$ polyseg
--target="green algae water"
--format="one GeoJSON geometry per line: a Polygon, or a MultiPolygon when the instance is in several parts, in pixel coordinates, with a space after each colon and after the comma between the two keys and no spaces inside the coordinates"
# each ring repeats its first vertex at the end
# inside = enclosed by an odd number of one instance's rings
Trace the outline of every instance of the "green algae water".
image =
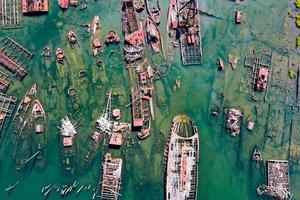
{"type": "MultiPolygon", "coordinates": [[[[252,102],[250,96],[250,90],[247,84],[248,72],[243,65],[246,52],[252,49],[272,50],[275,58],[288,57],[294,65],[281,62],[289,67],[300,65],[299,53],[295,49],[295,40],[298,30],[294,28],[294,21],[287,17],[288,10],[293,10],[293,4],[285,0],[276,1],[268,0],[249,0],[238,4],[228,0],[200,0],[201,8],[216,14],[221,19],[202,16],[201,21],[203,49],[203,62],[200,66],[182,67],[178,49],[174,49],[172,63],[168,71],[167,76],[156,82],[154,100],[156,117],[152,127],[152,135],[144,141],[139,141],[135,133],[126,136],[135,143],[125,142],[120,150],[110,149],[100,146],[98,155],[89,168],[78,170],[73,174],[69,174],[64,171],[61,161],[58,127],[63,116],[76,113],[76,119],[80,124],[76,138],[78,145],[76,159],[76,169],[80,169],[87,137],[97,118],[106,104],[106,94],[110,88],[123,94],[113,100],[113,107],[122,109],[122,121],[131,122],[131,110],[125,106],[130,102],[130,85],[123,61],[122,45],[105,47],[104,52],[98,57],[105,63],[99,68],[91,52],[91,38],[82,25],[91,23],[95,15],[100,16],[100,37],[103,42],[108,30],[114,30],[121,36],[121,25],[120,4],[119,0],[99,0],[88,2],[87,10],[71,7],[64,12],[59,8],[56,1],[50,1],[50,11],[47,15],[22,17],[22,29],[0,30],[0,36],[7,35],[36,54],[29,63],[29,75],[22,81],[11,78],[13,82],[6,93],[15,96],[20,100],[31,85],[36,82],[38,86],[38,97],[44,106],[47,115],[48,131],[48,150],[46,168],[38,171],[35,167],[16,172],[12,157],[14,146],[12,127],[6,130],[1,142],[0,161],[0,199],[8,200],[33,199],[44,199],[41,188],[52,183],[58,185],[71,184],[75,181],[93,187],[97,186],[101,173],[103,153],[107,151],[123,159],[122,186],[120,199],[135,200],[153,200],[164,199],[164,175],[163,154],[172,119],[176,115],[181,113],[189,115],[198,127],[200,138],[200,153],[198,199],[213,200],[223,199],[240,200],[265,199],[256,195],[257,186],[266,183],[265,167],[257,168],[251,162],[251,155],[255,143],[261,148],[265,159],[289,159],[289,146],[291,141],[300,147],[299,126],[295,125],[290,129],[290,123],[293,118],[295,122],[300,120],[299,114],[288,106],[294,102],[295,88],[283,94],[275,85],[287,89],[289,84],[294,84],[293,80],[277,81],[276,76],[288,77],[285,73],[277,71],[274,63],[270,87],[266,101],[252,102]],[[224,107],[241,107],[244,111],[244,125],[246,125],[246,118],[252,115],[253,106],[257,106],[257,118],[254,132],[250,132],[243,128],[241,136],[234,138],[229,136],[224,128],[225,120],[223,111],[218,119],[210,117],[208,111],[211,99],[211,91],[218,75],[216,64],[218,56],[225,60],[225,74],[220,84],[225,96],[224,107]],[[71,30],[76,32],[80,46],[72,49],[67,40],[67,33],[71,30]],[[59,47],[64,50],[67,59],[64,65],[56,64],[55,49],[59,47]],[[242,10],[245,16],[244,23],[237,26],[234,22],[235,10],[242,10]],[[237,70],[232,70],[227,60],[229,54],[238,57],[237,70]],[[40,57],[41,50],[46,44],[50,47],[52,55],[51,59],[40,57]],[[266,131],[276,127],[277,136],[271,140],[265,137],[266,131]],[[8,186],[19,180],[20,182],[9,195],[5,190],[8,186]],[[176,79],[180,80],[181,87],[174,92],[173,85],[176,79]],[[78,72],[86,69],[87,77],[79,79],[78,72]],[[66,94],[71,87],[76,90],[75,96],[71,97],[66,94]]],[[[291,189],[294,199],[300,199],[300,171],[299,162],[292,162],[290,166],[291,189]]],[[[159,27],[163,36],[166,53],[171,40],[167,38],[166,24],[168,0],[161,0],[162,14],[162,21],[159,27]]],[[[91,199],[93,194],[91,190],[81,192],[79,196],[74,192],[64,199],[91,199]]],[[[62,199],[57,192],[52,191],[49,195],[48,200],[62,199]]],[[[151,54],[150,61],[157,66],[160,56],[151,54]]]]}

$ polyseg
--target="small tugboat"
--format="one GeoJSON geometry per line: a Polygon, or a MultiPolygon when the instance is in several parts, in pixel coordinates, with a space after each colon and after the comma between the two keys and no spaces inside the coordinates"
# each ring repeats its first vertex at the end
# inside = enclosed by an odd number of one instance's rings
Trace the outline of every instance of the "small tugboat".
{"type": "Polygon", "coordinates": [[[109,31],[106,37],[105,44],[118,44],[120,41],[120,37],[113,31],[109,31]]]}
{"type": "Polygon", "coordinates": [[[42,50],[41,56],[47,57],[51,57],[51,53],[50,48],[49,46],[45,46],[42,50]]]}
{"type": "Polygon", "coordinates": [[[168,11],[167,29],[167,31],[170,37],[173,37],[175,32],[175,28],[176,30],[178,27],[178,22],[177,5],[177,1],[175,0],[170,0],[168,11]]]}
{"type": "Polygon", "coordinates": [[[96,121],[95,125],[90,134],[87,141],[86,145],[86,151],[84,159],[85,163],[84,162],[84,167],[87,167],[93,161],[97,154],[101,139],[106,135],[110,135],[112,131],[112,124],[110,120],[110,116],[111,98],[111,92],[110,90],[108,97],[107,104],[99,118],[96,121]]]}
{"type": "Polygon", "coordinates": [[[152,48],[154,51],[155,52],[160,52],[161,47],[160,34],[160,33],[157,27],[154,22],[150,19],[148,19],[146,23],[147,38],[149,43],[150,43],[152,48]]]}
{"type": "Polygon", "coordinates": [[[235,20],[236,24],[240,24],[242,21],[243,16],[243,12],[241,11],[236,11],[235,18],[235,20]]]}
{"type": "Polygon", "coordinates": [[[69,0],[58,0],[58,3],[60,7],[64,10],[68,8],[69,4],[69,0]]]}
{"type": "Polygon", "coordinates": [[[228,56],[228,61],[231,66],[232,69],[235,70],[237,66],[238,60],[238,58],[230,54],[228,56]]]}
{"type": "Polygon", "coordinates": [[[92,41],[92,51],[94,56],[97,56],[99,53],[99,51],[102,45],[101,46],[101,41],[98,37],[94,37],[92,41]]]}
{"type": "Polygon", "coordinates": [[[64,52],[61,48],[57,48],[56,51],[56,58],[58,62],[58,63],[63,64],[64,64],[65,57],[64,52]]]}
{"type": "Polygon", "coordinates": [[[75,168],[73,158],[76,154],[76,146],[75,137],[77,133],[76,128],[77,128],[77,124],[73,124],[70,119],[66,116],[65,118],[61,119],[61,125],[62,126],[58,127],[60,131],[61,144],[62,162],[65,170],[71,172],[73,175],[75,168]]]}
{"type": "Polygon", "coordinates": [[[100,20],[99,16],[94,16],[93,21],[91,26],[93,35],[97,34],[96,33],[96,29],[97,30],[100,24],[100,20]]]}
{"type": "Polygon", "coordinates": [[[137,134],[139,138],[139,139],[143,140],[147,138],[150,134],[150,129],[142,129],[141,131],[137,133],[137,134]]]}
{"type": "Polygon", "coordinates": [[[67,37],[70,44],[73,44],[77,43],[77,38],[76,34],[72,31],[70,31],[69,30],[68,35],[67,37]]]}
{"type": "Polygon", "coordinates": [[[81,4],[80,5],[80,10],[83,10],[87,8],[87,4],[83,3],[81,4]]]}
{"type": "Polygon", "coordinates": [[[35,96],[36,96],[37,92],[37,84],[34,84],[26,93],[22,100],[21,101],[17,109],[17,111],[14,118],[16,121],[16,118],[20,118],[19,119],[21,123],[25,118],[27,116],[25,116],[28,110],[32,105],[32,101],[35,96]]]}
{"type": "Polygon", "coordinates": [[[158,25],[160,23],[161,17],[161,12],[159,2],[159,0],[146,0],[147,11],[150,16],[151,19],[158,25]]]}
{"type": "Polygon", "coordinates": [[[226,122],[226,127],[229,132],[232,135],[230,136],[234,136],[234,137],[239,135],[241,130],[242,117],[243,115],[241,111],[237,109],[233,108],[231,108],[227,111],[226,122]]]}
{"type": "Polygon", "coordinates": [[[99,188],[101,199],[106,200],[117,200],[120,195],[121,184],[122,166],[122,159],[118,158],[113,159],[110,153],[106,153],[104,159],[102,166],[103,166],[103,172],[102,179],[99,180],[99,185],[101,185],[101,188],[99,188]]]}
{"type": "Polygon", "coordinates": [[[184,115],[179,115],[173,118],[173,123],[165,150],[164,154],[165,158],[165,199],[168,200],[197,200],[198,176],[199,147],[199,137],[197,127],[193,125],[193,123],[188,116],[184,115]]]}
{"type": "Polygon", "coordinates": [[[262,155],[257,146],[256,144],[252,155],[252,160],[258,162],[256,163],[261,162],[263,161],[263,159],[262,155]]]}
{"type": "Polygon", "coordinates": [[[75,6],[75,8],[78,4],[78,0],[70,0],[69,2],[71,6],[75,6]]]}
{"type": "Polygon", "coordinates": [[[120,120],[121,116],[121,110],[119,109],[114,109],[112,112],[112,114],[115,119],[116,120],[120,120]]]}
{"type": "Polygon", "coordinates": [[[267,88],[268,76],[268,69],[264,67],[262,67],[258,69],[258,71],[256,83],[256,90],[258,90],[262,91],[266,89],[267,88]]]}
{"type": "Polygon", "coordinates": [[[217,61],[218,69],[223,71],[224,69],[224,63],[222,59],[220,58],[219,57],[217,61]]]}
{"type": "Polygon", "coordinates": [[[47,140],[46,121],[46,115],[43,107],[39,100],[35,100],[32,108],[31,115],[31,124],[33,125],[34,129],[34,134],[33,138],[34,142],[34,152],[39,152],[37,158],[36,162],[36,166],[39,168],[45,168],[46,164],[47,144],[47,140]]]}

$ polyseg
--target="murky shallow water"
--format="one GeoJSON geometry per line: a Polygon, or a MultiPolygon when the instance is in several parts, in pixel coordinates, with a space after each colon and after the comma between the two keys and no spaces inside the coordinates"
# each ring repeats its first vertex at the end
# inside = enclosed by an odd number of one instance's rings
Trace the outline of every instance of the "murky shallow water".
{"type": "MultiPolygon", "coordinates": [[[[178,113],[188,114],[194,121],[200,132],[199,199],[221,199],[244,200],[263,199],[256,196],[255,190],[258,185],[265,183],[264,168],[257,169],[250,161],[252,150],[256,143],[262,148],[265,159],[287,159],[288,153],[287,147],[289,140],[289,125],[292,113],[291,109],[282,103],[272,104],[271,108],[284,110],[278,115],[286,115],[285,121],[279,117],[275,118],[281,126],[279,136],[270,141],[264,138],[267,118],[268,103],[278,100],[275,92],[270,89],[267,102],[256,103],[258,110],[258,120],[255,131],[251,133],[245,130],[240,137],[235,138],[229,137],[224,129],[224,111],[218,120],[208,117],[208,108],[210,103],[211,91],[215,77],[219,77],[216,73],[216,59],[221,56],[225,62],[224,90],[225,96],[224,107],[242,107],[247,117],[254,105],[250,100],[247,84],[247,70],[242,66],[246,51],[251,48],[270,49],[281,54],[279,38],[283,37],[283,29],[288,6],[286,1],[272,1],[268,0],[250,1],[237,5],[233,2],[224,0],[207,0],[201,2],[202,8],[217,14],[222,20],[202,16],[203,62],[201,66],[181,67],[178,51],[174,59],[175,64],[169,71],[167,77],[155,83],[155,108],[156,118],[151,137],[138,143],[137,135],[131,134],[136,142],[133,146],[124,146],[119,150],[108,150],[116,156],[121,156],[124,160],[122,182],[121,199],[163,199],[163,150],[172,119],[178,113]],[[234,24],[234,12],[238,9],[243,10],[246,17],[245,23],[238,26],[234,24]],[[238,68],[233,72],[227,62],[228,53],[239,57],[238,68]],[[181,81],[181,88],[174,92],[172,88],[176,78],[181,81]],[[160,134],[160,130],[165,134],[160,134]]],[[[51,3],[49,15],[34,17],[23,17],[23,29],[0,31],[1,35],[8,35],[36,54],[31,62],[29,74],[22,82],[15,81],[7,92],[21,99],[27,89],[32,83],[37,82],[39,89],[38,95],[45,107],[48,116],[48,156],[46,169],[39,171],[34,168],[17,174],[12,163],[13,142],[11,129],[7,130],[0,154],[0,199],[43,199],[40,188],[51,183],[63,185],[79,180],[80,184],[97,184],[100,170],[103,150],[102,149],[90,168],[73,176],[64,173],[61,165],[59,143],[59,133],[56,127],[63,116],[74,111],[66,91],[71,87],[77,88],[77,101],[81,107],[77,117],[82,123],[78,130],[79,147],[77,157],[81,158],[86,138],[96,118],[105,105],[105,94],[112,85],[126,95],[124,100],[113,106],[124,108],[129,101],[129,82],[122,61],[122,50],[120,46],[107,48],[105,52],[105,68],[97,67],[90,51],[90,37],[85,34],[85,30],[81,25],[92,21],[94,15],[100,15],[101,27],[100,35],[102,39],[111,28],[121,35],[121,24],[118,1],[101,0],[89,4],[87,10],[81,11],[72,7],[63,13],[55,1],[51,3]],[[66,51],[67,63],[63,66],[57,65],[53,56],[50,60],[42,60],[39,54],[44,45],[50,45],[53,55],[56,47],[61,47],[66,51]],[[79,38],[80,47],[72,50],[66,39],[66,35],[69,30],[75,31],[79,38]],[[4,188],[18,180],[22,181],[9,196],[5,193],[4,188]],[[78,72],[83,69],[87,71],[88,77],[83,84],[78,85],[78,72]],[[56,92],[50,93],[48,88],[52,85],[56,85],[56,92]],[[116,53],[110,57],[112,48],[116,53]]],[[[300,179],[299,166],[291,164],[291,184],[295,200],[300,196],[300,179]]],[[[168,1],[160,0],[164,11],[160,29],[165,39],[165,47],[168,44],[165,27],[168,1]]],[[[123,110],[122,120],[130,122],[130,108],[123,110]]],[[[77,199],[91,199],[92,192],[82,192],[77,199]]],[[[54,191],[47,199],[61,199],[54,191]]],[[[77,195],[73,194],[65,199],[75,199],[77,195]]],[[[299,144],[300,138],[293,137],[295,142],[299,144]]],[[[291,50],[287,53],[293,55],[295,51],[291,50]]],[[[296,136],[299,129],[294,127],[296,136]]],[[[76,165],[80,165],[79,158],[76,165]]],[[[296,120],[298,115],[294,114],[296,120]]]]}

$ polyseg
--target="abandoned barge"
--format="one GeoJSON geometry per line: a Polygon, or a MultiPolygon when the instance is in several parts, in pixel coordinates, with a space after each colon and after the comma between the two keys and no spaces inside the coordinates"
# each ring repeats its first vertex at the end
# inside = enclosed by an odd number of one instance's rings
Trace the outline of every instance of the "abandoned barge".
{"type": "Polygon", "coordinates": [[[173,118],[173,123],[168,141],[165,152],[165,200],[183,200],[187,199],[192,200],[197,200],[198,169],[199,151],[199,138],[197,128],[193,123],[189,117],[185,115],[179,115],[173,118]]]}

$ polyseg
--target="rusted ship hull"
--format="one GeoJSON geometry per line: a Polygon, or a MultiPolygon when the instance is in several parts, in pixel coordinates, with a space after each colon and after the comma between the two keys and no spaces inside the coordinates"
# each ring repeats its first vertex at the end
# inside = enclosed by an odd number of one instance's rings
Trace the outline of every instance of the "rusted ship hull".
{"type": "Polygon", "coordinates": [[[100,190],[101,194],[101,199],[104,200],[117,200],[120,195],[121,183],[122,163],[122,159],[118,158],[113,159],[110,153],[106,153],[103,164],[103,174],[102,179],[99,180],[101,186],[100,190]]]}
{"type": "Polygon", "coordinates": [[[178,115],[173,119],[173,123],[165,152],[165,200],[184,200],[186,199],[195,200],[197,199],[198,171],[199,145],[199,138],[197,128],[193,123],[187,116],[183,115],[178,115]]]}

